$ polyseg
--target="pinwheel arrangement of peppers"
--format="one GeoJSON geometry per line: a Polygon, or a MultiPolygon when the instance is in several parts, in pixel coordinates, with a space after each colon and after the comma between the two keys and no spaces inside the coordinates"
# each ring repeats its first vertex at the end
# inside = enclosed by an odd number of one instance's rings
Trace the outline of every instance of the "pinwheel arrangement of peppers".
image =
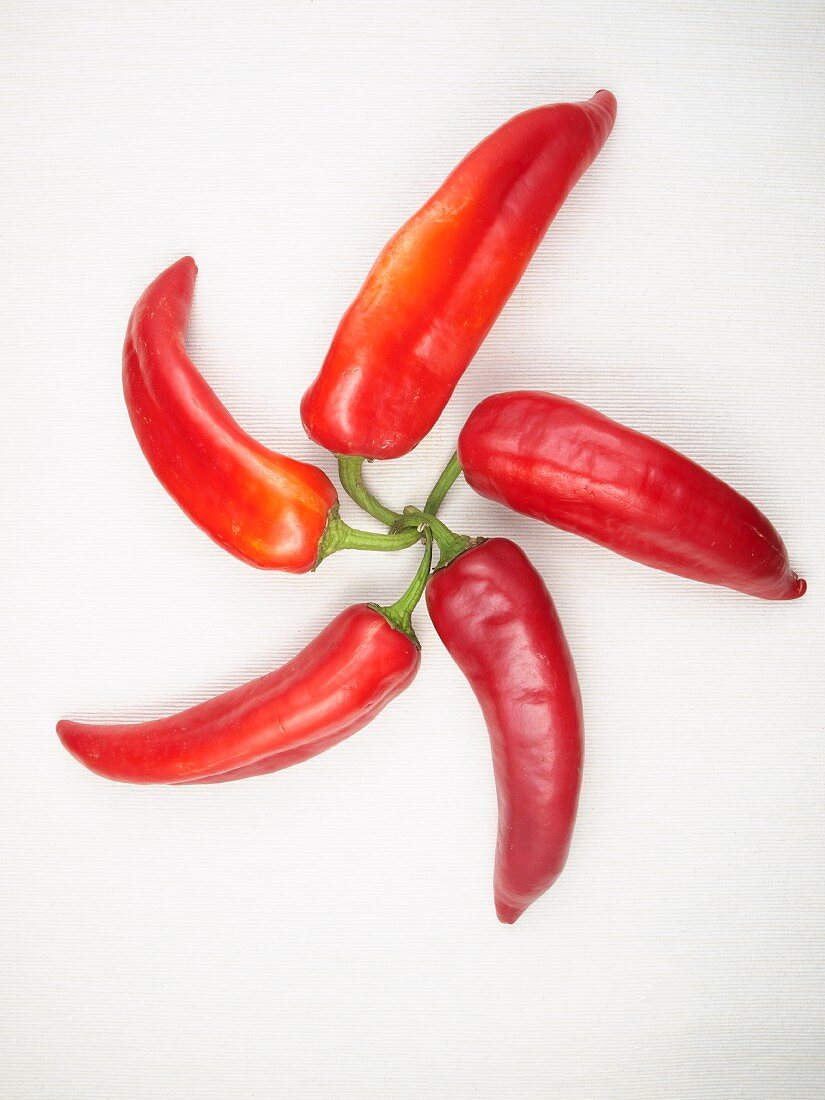
{"type": "Polygon", "coordinates": [[[312,757],[361,729],[414,680],[421,652],[410,618],[423,593],[433,626],[478,698],[491,740],[499,816],[493,886],[498,919],[511,924],[556,880],[566,860],[578,803],[583,757],[582,709],[574,666],[551,595],[523,551],[510,539],[467,537],[448,530],[436,513],[460,473],[475,491],[518,512],[593,541],[648,566],[769,600],[796,599],[807,585],[791,570],[784,542],[764,514],[735,490],[674,449],[581,405],[547,392],[501,392],[479,403],[461,430],[456,451],[423,506],[391,511],[368,490],[361,476],[364,460],[390,460],[410,452],[431,430],[568,194],[597,155],[613,128],[617,101],[603,89],[586,102],[538,107],[513,118],[480,143],[386,245],[341,322],[319,374],[303,398],[300,414],[309,437],[337,456],[342,487],[356,503],[388,528],[386,534],[355,530],[339,517],[337,489],[321,469],[270,451],[247,435],[225,409],[186,354],[184,341],[197,271],[193,259],[184,257],[158,276],[139,299],[129,320],[123,352],[123,390],[135,435],[157,478],[189,517],[227,551],[256,567],[304,574],[341,549],[394,551],[423,543],[422,559],[407,591],[392,606],[361,604],[344,609],[299,655],[275,671],[168,718],[133,724],[58,723],[60,741],[80,762],[101,776],[130,783],[215,784],[274,772],[312,757]]]}

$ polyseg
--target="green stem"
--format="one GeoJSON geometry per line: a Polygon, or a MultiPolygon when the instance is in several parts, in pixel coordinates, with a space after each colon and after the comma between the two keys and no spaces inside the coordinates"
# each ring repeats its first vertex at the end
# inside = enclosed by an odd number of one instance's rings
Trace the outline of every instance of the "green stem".
{"type": "Polygon", "coordinates": [[[333,509],[329,517],[327,525],[319,545],[319,551],[316,566],[327,557],[341,550],[350,549],[377,551],[392,551],[405,549],[420,541],[421,535],[414,525],[396,533],[381,534],[352,528],[341,519],[337,513],[337,509],[333,509]]]}
{"type": "Polygon", "coordinates": [[[371,494],[363,482],[362,469],[365,460],[361,456],[337,455],[340,481],[347,494],[366,512],[386,525],[391,527],[400,518],[400,514],[384,506],[376,497],[371,494]]]}
{"type": "Polygon", "coordinates": [[[425,550],[416,572],[407,590],[396,602],[389,606],[370,605],[387,619],[390,625],[404,633],[420,648],[420,644],[412,626],[412,613],[423,595],[430,573],[432,562],[432,547],[433,537],[429,528],[424,528],[425,550]]]}
{"type": "Polygon", "coordinates": [[[453,454],[431,491],[423,510],[427,515],[435,516],[448,492],[462,471],[456,453],[453,454]]]}
{"type": "Polygon", "coordinates": [[[424,525],[430,529],[433,537],[439,549],[439,559],[438,568],[442,568],[464,551],[478,544],[480,540],[472,537],[458,534],[450,530],[443,522],[432,515],[408,506],[405,510],[405,523],[413,524],[417,527],[424,525]]]}

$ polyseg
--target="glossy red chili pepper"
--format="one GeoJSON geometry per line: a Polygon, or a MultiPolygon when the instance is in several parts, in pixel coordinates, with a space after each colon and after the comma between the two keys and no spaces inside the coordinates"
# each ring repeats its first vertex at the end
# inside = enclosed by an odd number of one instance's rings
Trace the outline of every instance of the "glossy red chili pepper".
{"type": "Polygon", "coordinates": [[[365,604],[352,606],[337,616],[303,651],[281,668],[171,717],[133,724],[89,724],[59,721],[57,731],[65,747],[87,768],[106,778],[133,783],[184,784],[227,781],[273,772],[312,757],[361,729],[411,682],[420,664],[420,650],[411,635],[393,625],[378,608],[365,604]]]}
{"type": "Polygon", "coordinates": [[[130,318],[123,354],[123,387],[130,418],[141,448],[159,480],[188,516],[218,543],[244,561],[257,567],[303,573],[313,568],[319,557],[319,545],[338,497],[332,482],[320,469],[270,451],[245,433],[229,414],[187,356],[183,343],[193,297],[196,264],[187,256],[163,272],[141,296],[130,318]]]}
{"type": "Polygon", "coordinates": [[[807,585],[790,567],[784,542],[766,517],[742,495],[692,461],[659,441],[619,424],[585,406],[548,393],[518,391],[491,396],[475,408],[460,434],[457,454],[467,481],[478,493],[522,513],[587,538],[638,562],[675,574],[723,586],[766,599],[785,600],[803,596],[807,585]]]}
{"type": "Polygon", "coordinates": [[[302,417],[307,433],[317,442],[335,453],[389,459],[408,453],[431,430],[457,384],[522,275],[564,199],[604,145],[615,121],[616,101],[608,91],[599,91],[588,102],[540,107],[518,115],[485,139],[462,161],[433,196],[386,245],[339,326],[318,378],[303,397],[302,417]]]}
{"type": "Polygon", "coordinates": [[[427,605],[435,628],[479,699],[491,740],[499,813],[494,885],[496,911],[502,922],[511,923],[552,884],[563,868],[569,848],[579,796],[583,747],[581,701],[573,662],[552,600],[541,578],[519,547],[507,539],[493,538],[465,551],[434,573],[426,589],[427,605]]]}

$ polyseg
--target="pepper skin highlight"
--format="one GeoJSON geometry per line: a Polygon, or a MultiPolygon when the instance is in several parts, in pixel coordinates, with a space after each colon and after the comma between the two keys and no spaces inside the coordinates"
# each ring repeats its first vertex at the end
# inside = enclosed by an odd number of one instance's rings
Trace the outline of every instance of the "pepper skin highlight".
{"type": "Polygon", "coordinates": [[[214,540],[238,558],[257,567],[304,574],[317,564],[321,540],[338,498],[334,485],[319,468],[270,451],[245,433],[230,415],[185,353],[184,338],[189,318],[197,269],[191,257],[182,258],[157,277],[140,298],[130,318],[123,351],[123,388],[130,419],[139,443],[157,478],[188,516],[214,540]]]}
{"type": "Polygon", "coordinates": [[[339,326],[320,373],[303,398],[301,413],[306,432],[320,445],[338,454],[388,460],[408,453],[430,432],[455,388],[520,279],[549,226],[571,189],[596,157],[612,130],[617,104],[611,92],[599,91],[587,102],[538,107],[513,117],[470,152],[431,198],[388,242],[339,326]]]}
{"type": "Polygon", "coordinates": [[[785,544],[768,519],[747,499],[699,465],[659,441],[620,424],[583,405],[546,392],[516,391],[490,396],[474,409],[460,434],[457,453],[467,481],[479,494],[524,514],[582,536],[643,564],[685,577],[730,588],[768,600],[789,600],[803,596],[807,584],[791,569],[785,544]]]}
{"type": "Polygon", "coordinates": [[[494,879],[496,913],[503,923],[512,923],[554,883],[566,861],[576,815],[582,773],[583,727],[581,700],[574,665],[552,600],[539,574],[515,542],[494,537],[461,553],[433,574],[426,591],[427,606],[435,629],[479,700],[490,738],[498,800],[499,817],[494,879]]]}

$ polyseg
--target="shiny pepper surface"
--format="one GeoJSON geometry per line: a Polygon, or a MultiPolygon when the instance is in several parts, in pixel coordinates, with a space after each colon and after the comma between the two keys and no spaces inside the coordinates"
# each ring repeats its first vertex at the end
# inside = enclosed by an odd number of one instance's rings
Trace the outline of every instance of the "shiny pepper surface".
{"type": "Polygon", "coordinates": [[[603,146],[615,122],[616,100],[608,91],[599,91],[587,102],[546,106],[526,111],[504,124],[469,153],[432,197],[386,245],[339,326],[320,373],[302,400],[302,419],[310,437],[332,452],[378,459],[392,459],[411,451],[435,424],[457,384],[514,289],[562,203],[603,146]]]}
{"type": "Polygon", "coordinates": [[[280,669],[170,717],[133,724],[88,724],[62,720],[56,730],[66,749],[88,768],[105,778],[139,784],[175,784],[221,782],[274,772],[323,752],[362,728],[412,681],[420,664],[420,649],[408,635],[392,626],[380,611],[368,605],[354,605],[340,614],[299,654],[280,669]]]}
{"type": "Polygon", "coordinates": [[[624,426],[583,405],[548,393],[517,391],[490,396],[473,411],[459,436],[458,455],[466,480],[480,494],[527,515],[589,539],[643,564],[682,576],[727,587],[765,599],[786,600],[803,596],[807,585],[790,567],[786,546],[768,519],[745,497],[688,458],[655,439],[624,426]]]}
{"type": "Polygon", "coordinates": [[[338,495],[330,479],[316,467],[270,451],[244,432],[229,414],[188,357],[184,345],[197,270],[194,261],[186,256],[163,272],[144,292],[131,314],[123,351],[123,388],[130,419],[140,445],[156,476],[186,514],[219,544],[246,563],[262,568],[303,574],[317,564],[320,543],[338,495]]]}
{"type": "Polygon", "coordinates": [[[555,881],[566,861],[576,815],[582,771],[583,729],[581,701],[575,670],[556,610],[544,583],[521,549],[508,539],[494,538],[464,552],[434,573],[426,589],[427,605],[434,627],[479,700],[490,737],[498,799],[498,833],[494,878],[495,907],[501,922],[511,923],[555,881]]]}

